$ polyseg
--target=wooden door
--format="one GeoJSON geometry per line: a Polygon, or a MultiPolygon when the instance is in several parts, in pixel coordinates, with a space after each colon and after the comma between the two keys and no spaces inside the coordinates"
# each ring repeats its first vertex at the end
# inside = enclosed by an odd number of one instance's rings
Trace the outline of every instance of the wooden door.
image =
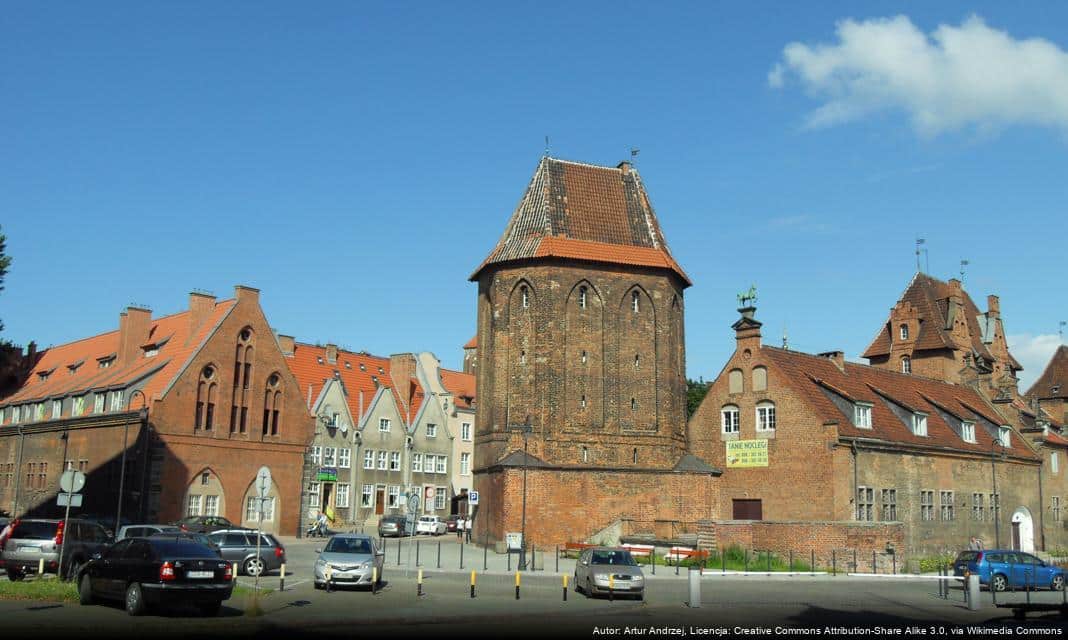
{"type": "Polygon", "coordinates": [[[384,512],[385,498],[385,487],[378,487],[376,491],[375,514],[378,515],[382,515],[384,512]]]}
{"type": "Polygon", "coordinates": [[[732,518],[736,520],[762,520],[762,501],[759,499],[734,499],[732,502],[733,511],[732,518]]]}
{"type": "Polygon", "coordinates": [[[1012,549],[1016,550],[1020,550],[1021,546],[1020,531],[1020,522],[1012,522],[1012,549]]]}

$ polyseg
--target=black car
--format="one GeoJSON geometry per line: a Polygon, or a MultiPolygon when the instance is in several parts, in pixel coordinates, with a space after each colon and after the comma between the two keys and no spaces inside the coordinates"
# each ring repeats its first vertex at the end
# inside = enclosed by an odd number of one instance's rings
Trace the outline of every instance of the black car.
{"type": "Polygon", "coordinates": [[[82,605],[92,604],[99,599],[109,599],[123,601],[127,612],[134,616],[144,613],[150,606],[177,603],[188,603],[196,605],[204,615],[213,616],[219,612],[222,602],[230,598],[233,590],[232,564],[220,558],[216,552],[206,546],[187,540],[162,537],[130,538],[117,543],[82,567],[78,574],[79,599],[82,605]]]}
{"type": "Polygon", "coordinates": [[[190,516],[172,523],[185,531],[190,531],[200,533],[210,533],[220,530],[243,529],[243,527],[233,525],[228,519],[218,516],[190,516]]]}
{"type": "Polygon", "coordinates": [[[153,533],[144,537],[157,538],[186,540],[207,546],[217,553],[220,552],[219,546],[214,542],[208,534],[179,530],[176,532],[167,532],[153,533]]]}

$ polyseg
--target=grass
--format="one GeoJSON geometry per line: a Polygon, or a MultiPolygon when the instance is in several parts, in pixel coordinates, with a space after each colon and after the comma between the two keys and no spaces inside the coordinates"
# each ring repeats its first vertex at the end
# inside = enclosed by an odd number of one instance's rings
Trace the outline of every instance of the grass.
{"type": "MultiPolygon", "coordinates": [[[[769,559],[771,572],[809,572],[814,571],[807,558],[795,554],[791,568],[789,556],[783,557],[776,554],[765,552],[748,552],[748,564],[746,560],[746,551],[738,547],[729,547],[721,553],[717,551],[710,552],[709,556],[704,562],[704,569],[711,571],[719,570],[724,568],[729,571],[743,571],[747,569],[755,572],[768,571],[769,559]]],[[[680,567],[701,567],[701,560],[682,558],[680,562],[680,567]]],[[[674,567],[674,556],[670,557],[671,564],[665,556],[660,555],[655,558],[656,565],[674,567]]],[[[638,564],[647,565],[651,564],[649,557],[635,557],[638,564]]]]}
{"type": "Polygon", "coordinates": [[[31,600],[55,602],[78,602],[78,591],[74,583],[59,581],[53,576],[43,578],[22,580],[14,583],[5,577],[0,582],[0,599],[7,600],[31,600]]]}

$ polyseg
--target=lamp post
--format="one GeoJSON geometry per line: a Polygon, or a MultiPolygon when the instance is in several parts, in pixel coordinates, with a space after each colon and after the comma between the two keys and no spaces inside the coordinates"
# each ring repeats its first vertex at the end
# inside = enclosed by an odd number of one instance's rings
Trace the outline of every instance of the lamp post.
{"type": "MultiPolygon", "coordinates": [[[[117,535],[120,530],[123,500],[125,473],[128,443],[128,438],[129,420],[124,423],[124,434],[121,463],[120,480],[117,504],[117,511],[115,523],[113,531],[117,535]]],[[[127,405],[127,411],[130,409],[133,399],[137,394],[141,395],[143,405],[139,413],[139,417],[142,427],[147,418],[147,399],[144,393],[139,389],[135,389],[130,395],[127,405]]]]}
{"type": "Polygon", "coordinates": [[[528,437],[532,430],[530,414],[527,414],[524,424],[518,425],[509,425],[507,429],[510,432],[522,432],[524,443],[523,474],[522,512],[521,517],[521,556],[518,569],[522,571],[527,570],[526,555],[527,540],[525,535],[526,513],[527,488],[528,446],[528,437]]]}
{"type": "Polygon", "coordinates": [[[1002,456],[1004,456],[1004,447],[999,438],[995,437],[992,442],[991,449],[992,489],[993,487],[993,493],[991,497],[993,504],[991,505],[994,517],[995,537],[995,548],[1000,549],[999,518],[999,513],[1000,501],[997,490],[995,460],[996,462],[995,450],[995,446],[1002,446],[1002,456]]]}

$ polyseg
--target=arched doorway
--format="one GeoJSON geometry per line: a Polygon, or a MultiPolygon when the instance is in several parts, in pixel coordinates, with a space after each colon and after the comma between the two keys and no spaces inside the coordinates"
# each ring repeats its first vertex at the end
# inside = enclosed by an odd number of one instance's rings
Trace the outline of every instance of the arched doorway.
{"type": "Polygon", "coordinates": [[[1021,506],[1013,513],[1011,521],[1012,525],[1012,548],[1024,552],[1034,552],[1034,529],[1032,517],[1030,511],[1025,507],[1021,506]]]}
{"type": "Polygon", "coordinates": [[[280,494],[277,483],[272,479],[272,485],[268,497],[263,506],[264,510],[264,516],[261,524],[258,517],[259,499],[254,477],[249,483],[241,503],[241,526],[253,529],[260,527],[264,532],[275,533],[279,532],[280,513],[281,509],[280,494]]]}
{"type": "Polygon", "coordinates": [[[204,468],[193,477],[188,486],[182,507],[183,517],[190,516],[224,516],[226,512],[225,494],[221,481],[211,468],[204,468]]]}

